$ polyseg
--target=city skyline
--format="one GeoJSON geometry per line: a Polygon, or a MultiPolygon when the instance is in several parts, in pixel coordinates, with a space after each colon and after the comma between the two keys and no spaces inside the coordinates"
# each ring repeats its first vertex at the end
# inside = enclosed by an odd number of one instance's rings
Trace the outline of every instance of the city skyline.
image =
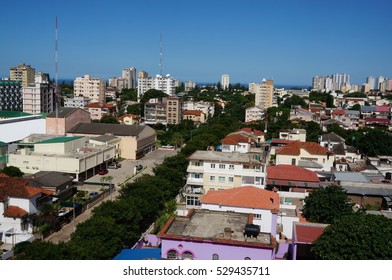
{"type": "Polygon", "coordinates": [[[1,44],[0,77],[8,77],[10,67],[23,63],[29,64],[38,71],[48,72],[53,79],[55,75],[55,18],[59,18],[58,41],[58,79],[73,79],[89,74],[95,77],[107,79],[120,76],[123,69],[130,67],[146,71],[153,76],[160,72],[160,36],[163,36],[163,73],[182,81],[190,80],[200,83],[218,83],[223,73],[230,75],[230,83],[260,83],[263,78],[272,79],[276,85],[311,85],[313,76],[324,76],[336,73],[348,73],[353,84],[364,84],[368,76],[392,77],[389,48],[392,40],[387,34],[391,24],[388,20],[388,14],[392,7],[391,1],[329,1],[328,5],[308,0],[296,1],[227,1],[223,2],[201,1],[194,2],[172,1],[164,3],[154,0],[140,2],[112,1],[108,6],[96,1],[77,2],[72,0],[63,5],[46,1],[37,2],[21,1],[17,14],[10,12],[17,7],[9,2],[3,3],[0,21],[3,28],[3,44],[1,44]]]}

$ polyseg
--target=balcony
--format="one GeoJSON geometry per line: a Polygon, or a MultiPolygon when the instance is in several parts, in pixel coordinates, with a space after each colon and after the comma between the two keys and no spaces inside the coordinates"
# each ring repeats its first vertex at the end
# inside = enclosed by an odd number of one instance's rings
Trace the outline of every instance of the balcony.
{"type": "Polygon", "coordinates": [[[187,180],[187,184],[202,185],[203,185],[203,178],[188,177],[187,180]]]}
{"type": "Polygon", "coordinates": [[[186,184],[183,189],[185,194],[190,195],[203,195],[205,192],[203,187],[202,186],[198,186],[190,185],[186,184]]]}

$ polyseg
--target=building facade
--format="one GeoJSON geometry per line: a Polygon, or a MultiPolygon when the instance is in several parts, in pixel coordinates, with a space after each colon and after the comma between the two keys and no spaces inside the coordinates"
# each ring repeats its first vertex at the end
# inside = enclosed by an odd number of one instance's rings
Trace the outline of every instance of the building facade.
{"type": "Polygon", "coordinates": [[[54,111],[56,105],[55,102],[55,86],[48,83],[36,83],[34,84],[30,84],[29,86],[23,87],[22,91],[23,95],[23,112],[31,114],[49,113],[54,111]]]}
{"type": "Polygon", "coordinates": [[[0,111],[22,111],[23,109],[22,85],[21,82],[17,81],[4,80],[0,80],[0,111]]]}
{"type": "Polygon", "coordinates": [[[177,97],[168,97],[166,100],[166,120],[167,124],[180,124],[182,119],[182,102],[181,98],[177,97]]]}
{"type": "Polygon", "coordinates": [[[67,108],[61,107],[57,110],[47,115],[46,120],[46,134],[55,135],[64,135],[73,127],[78,124],[83,123],[91,123],[91,117],[90,113],[85,110],[78,108],[67,108]]]}
{"type": "Polygon", "coordinates": [[[228,74],[223,74],[221,77],[221,87],[224,91],[225,90],[229,89],[230,82],[230,78],[228,74]]]}
{"type": "Polygon", "coordinates": [[[245,111],[245,122],[249,122],[258,121],[262,119],[264,115],[264,110],[259,107],[255,106],[254,106],[247,108],[245,111]]]}
{"type": "Polygon", "coordinates": [[[147,73],[142,71],[143,72],[139,72],[138,79],[138,100],[140,100],[141,96],[147,91],[151,89],[161,90],[169,96],[174,96],[175,94],[175,79],[168,75],[165,76],[157,75],[154,77],[150,77],[147,73]]]}
{"type": "Polygon", "coordinates": [[[124,88],[129,89],[136,89],[137,85],[136,74],[136,68],[132,67],[131,68],[127,68],[123,69],[122,73],[122,77],[125,81],[125,83],[124,88]]]}
{"type": "Polygon", "coordinates": [[[14,81],[18,81],[21,82],[22,86],[27,86],[32,83],[34,83],[35,75],[35,69],[30,66],[32,65],[20,64],[18,66],[12,67],[10,69],[10,80],[14,81]]]}
{"type": "Polygon", "coordinates": [[[266,80],[264,78],[261,84],[257,90],[255,94],[255,106],[256,106],[264,110],[266,110],[271,107],[273,106],[273,93],[274,89],[273,80],[266,80]]]}
{"type": "Polygon", "coordinates": [[[67,98],[64,102],[64,107],[71,108],[79,108],[83,109],[85,107],[90,103],[90,99],[86,97],[82,96],[77,96],[79,97],[67,98]]]}
{"type": "Polygon", "coordinates": [[[93,102],[95,103],[90,103],[87,105],[86,105],[84,109],[88,111],[90,113],[91,119],[92,120],[100,120],[102,117],[107,115],[116,116],[116,107],[113,105],[108,103],[98,102],[93,102]]]}
{"type": "Polygon", "coordinates": [[[265,165],[261,161],[260,154],[254,153],[245,154],[236,152],[228,153],[213,151],[195,151],[189,158],[189,164],[187,170],[188,174],[186,184],[184,188],[184,193],[186,197],[186,203],[187,207],[194,207],[200,205],[200,197],[210,190],[223,190],[243,186],[254,186],[260,188],[264,188],[265,180],[265,165]]]}
{"type": "Polygon", "coordinates": [[[85,75],[82,77],[77,77],[74,81],[74,95],[75,97],[79,96],[83,96],[89,98],[91,102],[104,102],[105,100],[105,94],[106,84],[103,78],[94,78],[89,75],[85,75]]]}

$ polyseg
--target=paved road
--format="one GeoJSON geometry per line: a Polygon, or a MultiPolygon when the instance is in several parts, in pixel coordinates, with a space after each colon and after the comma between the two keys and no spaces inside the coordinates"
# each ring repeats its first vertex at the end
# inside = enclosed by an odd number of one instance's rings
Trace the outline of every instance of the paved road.
{"type": "MultiPolygon", "coordinates": [[[[135,176],[128,181],[131,182],[141,175],[146,174],[153,174],[152,169],[155,165],[162,163],[165,157],[175,155],[178,151],[168,150],[157,150],[148,154],[143,158],[139,160],[125,160],[121,162],[122,167],[118,169],[109,169],[109,173],[104,176],[112,176],[113,178],[112,182],[115,183],[116,189],[113,193],[94,206],[100,205],[104,201],[117,198],[118,192],[118,185],[124,182],[128,178],[133,175],[134,167],[137,164],[142,164],[145,168],[141,171],[135,176]]],[[[72,221],[68,224],[64,225],[60,231],[54,233],[44,240],[52,242],[56,244],[60,242],[65,242],[69,240],[71,235],[74,231],[78,224],[85,221],[90,218],[91,214],[92,208],[90,208],[78,216],[72,221]]],[[[94,182],[100,182],[102,176],[96,175],[85,181],[94,182]]]]}

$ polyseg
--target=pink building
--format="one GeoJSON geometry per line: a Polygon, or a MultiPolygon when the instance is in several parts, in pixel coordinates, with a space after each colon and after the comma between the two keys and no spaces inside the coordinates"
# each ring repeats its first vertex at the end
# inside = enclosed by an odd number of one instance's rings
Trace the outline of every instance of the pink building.
{"type": "Polygon", "coordinates": [[[60,107],[57,113],[53,112],[47,115],[46,120],[46,134],[55,135],[65,135],[71,128],[80,123],[91,123],[90,113],[82,109],[78,108],[72,108],[60,107]]]}
{"type": "Polygon", "coordinates": [[[215,260],[271,260],[275,258],[276,239],[269,233],[260,232],[259,226],[253,224],[253,214],[213,211],[198,209],[192,209],[186,217],[181,216],[171,217],[159,233],[158,236],[161,240],[161,255],[162,259],[174,259],[215,260]]]}

